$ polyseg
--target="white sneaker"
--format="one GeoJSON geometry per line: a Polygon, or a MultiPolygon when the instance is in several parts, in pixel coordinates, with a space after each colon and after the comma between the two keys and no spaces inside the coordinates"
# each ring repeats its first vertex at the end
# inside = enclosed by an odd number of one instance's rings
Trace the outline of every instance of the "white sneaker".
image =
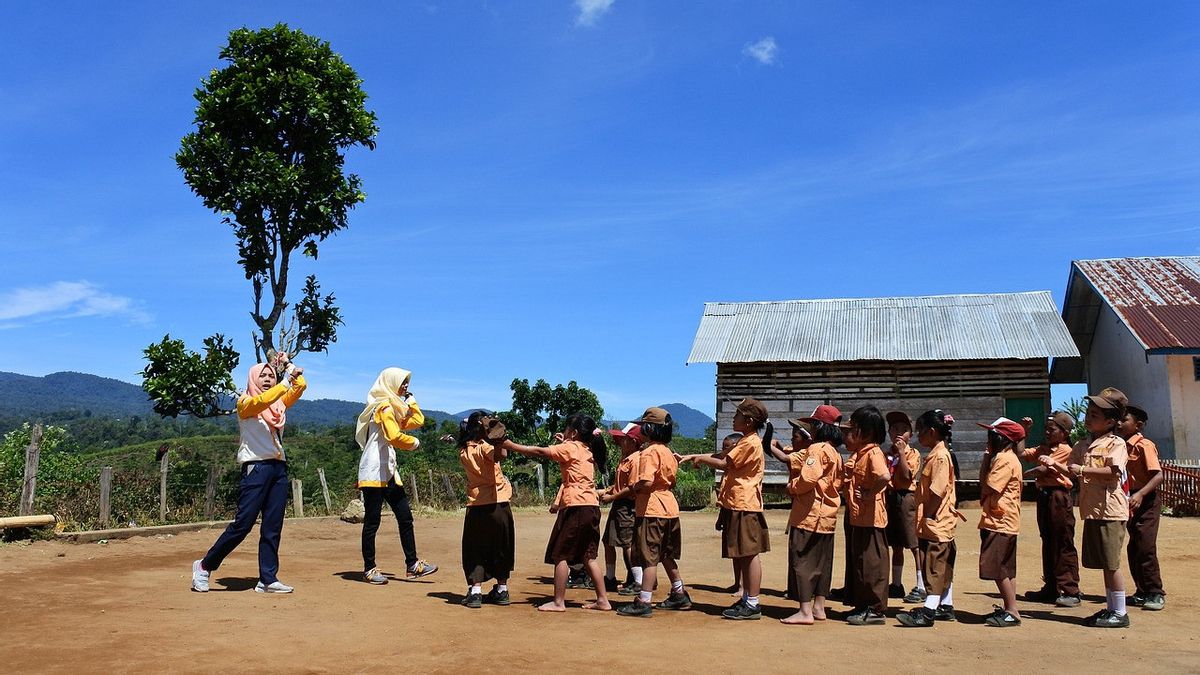
{"type": "Polygon", "coordinates": [[[254,589],[258,593],[292,593],[294,589],[278,581],[274,582],[269,585],[264,585],[260,580],[254,589]]]}
{"type": "Polygon", "coordinates": [[[192,566],[192,579],[191,590],[198,592],[209,592],[209,580],[210,572],[203,570],[200,560],[195,560],[192,566]]]}

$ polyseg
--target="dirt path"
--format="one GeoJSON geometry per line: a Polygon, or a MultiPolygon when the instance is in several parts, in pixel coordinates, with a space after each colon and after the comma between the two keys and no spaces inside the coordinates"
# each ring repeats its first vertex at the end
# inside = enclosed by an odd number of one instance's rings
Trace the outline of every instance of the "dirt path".
{"type": "MultiPolygon", "coordinates": [[[[460,515],[420,516],[416,531],[421,554],[443,568],[427,580],[376,587],[359,582],[359,527],[332,520],[286,524],[283,537],[281,579],[298,589],[291,597],[254,594],[257,532],[213,576],[212,593],[189,592],[190,564],[215,540],[216,530],[82,546],[52,542],[0,546],[0,670],[7,672],[426,672],[651,670],[707,672],[891,671],[919,666],[930,672],[1133,671],[1197,672],[1200,668],[1200,642],[1193,618],[1200,607],[1200,519],[1163,519],[1160,552],[1169,597],[1166,612],[1132,611],[1132,629],[1108,631],[1082,628],[1075,622],[1097,610],[1103,596],[1099,572],[1084,570],[1082,585],[1090,600],[1072,611],[1022,603],[1026,624],[1010,631],[978,625],[996,600],[994,584],[976,579],[978,542],[974,529],[961,526],[955,602],[962,622],[926,630],[898,629],[893,619],[884,627],[851,627],[838,620],[811,627],[786,627],[773,620],[794,610],[776,589],[784,588],[786,511],[767,512],[776,549],[764,557],[766,620],[740,623],[721,620],[718,613],[733,600],[720,589],[730,583],[730,563],[719,558],[713,513],[684,513],[684,574],[697,607],[689,613],[658,612],[647,620],[573,610],[552,617],[534,612],[529,603],[549,595],[548,568],[541,560],[553,516],[528,510],[517,514],[517,569],[512,580],[513,606],[468,610],[458,605],[464,586],[459,565],[460,515]]],[[[1040,577],[1033,505],[1026,505],[1019,548],[1019,590],[1035,587],[1040,577]]],[[[379,558],[385,570],[402,571],[402,554],[391,523],[386,519],[379,535],[379,558]]],[[[576,606],[590,595],[570,590],[568,599],[576,606]]],[[[841,575],[841,538],[834,575],[841,575]]]]}

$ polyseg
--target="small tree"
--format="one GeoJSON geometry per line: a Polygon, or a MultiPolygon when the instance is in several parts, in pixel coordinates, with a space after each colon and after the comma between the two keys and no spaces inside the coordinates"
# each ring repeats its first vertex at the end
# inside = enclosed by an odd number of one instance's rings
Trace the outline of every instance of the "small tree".
{"type": "MultiPolygon", "coordinates": [[[[196,92],[196,130],[184,136],[175,159],[191,189],[234,230],[239,262],[253,289],[252,336],[257,361],[271,360],[277,352],[326,352],[342,319],[333,294],[323,294],[314,274],[306,278],[300,298],[288,316],[289,275],[295,252],[317,260],[319,243],[347,226],[348,211],[365,198],[358,175],[344,173],[344,150],[354,146],[375,147],[376,115],[365,108],[366,96],[358,76],[326,42],[281,24],[269,29],[234,29],[219,56],[228,65],[211,73],[196,92]]],[[[145,349],[144,387],[161,415],[190,414],[203,417],[227,412],[225,401],[235,391],[229,372],[239,361],[231,343],[219,334],[205,340],[205,354],[191,352],[169,336],[145,349]]]]}

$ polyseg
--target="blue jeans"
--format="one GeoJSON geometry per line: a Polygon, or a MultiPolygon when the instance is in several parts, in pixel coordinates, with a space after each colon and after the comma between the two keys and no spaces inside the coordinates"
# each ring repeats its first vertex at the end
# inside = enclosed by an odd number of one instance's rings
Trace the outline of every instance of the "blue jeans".
{"type": "Polygon", "coordinates": [[[217,570],[223,561],[249,534],[259,514],[262,514],[259,545],[259,579],[265,586],[277,581],[279,547],[289,484],[286,462],[270,460],[255,463],[249,462],[243,465],[236,516],[202,560],[202,567],[209,572],[217,570]]]}

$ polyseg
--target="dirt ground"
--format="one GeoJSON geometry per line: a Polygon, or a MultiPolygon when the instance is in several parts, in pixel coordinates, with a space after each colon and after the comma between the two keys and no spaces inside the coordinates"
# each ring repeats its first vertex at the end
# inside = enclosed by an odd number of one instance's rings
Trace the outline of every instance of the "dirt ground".
{"type": "MultiPolygon", "coordinates": [[[[1086,629],[1077,622],[1097,610],[1104,597],[1099,572],[1083,570],[1084,605],[1071,610],[1021,603],[1024,625],[1013,629],[986,628],[980,622],[996,600],[994,583],[977,580],[978,539],[974,529],[960,525],[955,602],[960,622],[927,629],[903,629],[891,618],[886,626],[852,627],[839,620],[844,608],[833,602],[830,621],[807,627],[782,625],[775,620],[794,611],[780,591],[784,586],[786,510],[768,510],[775,550],[764,556],[764,621],[723,621],[718,613],[733,601],[723,589],[731,582],[730,563],[720,558],[713,513],[684,513],[682,570],[696,605],[691,612],[658,611],[647,620],[579,610],[588,591],[568,591],[569,611],[558,616],[535,612],[531,604],[550,595],[549,567],[541,562],[553,516],[535,511],[517,512],[517,568],[510,583],[514,605],[470,610],[458,605],[465,587],[459,562],[461,515],[431,514],[417,518],[419,553],[443,568],[428,579],[376,587],[360,582],[359,527],[331,519],[287,523],[283,534],[280,578],[298,589],[290,596],[256,594],[256,532],[214,573],[209,594],[189,592],[190,564],[216,539],[217,530],[80,545],[52,542],[0,545],[0,670],[7,672],[421,672],[675,671],[718,672],[886,671],[919,667],[928,672],[1133,671],[1200,672],[1200,643],[1194,620],[1200,607],[1200,519],[1163,519],[1159,547],[1169,600],[1165,612],[1132,611],[1130,630],[1086,629]]],[[[1039,547],[1032,505],[1025,505],[1019,547],[1019,590],[1039,585],[1039,547]]],[[[392,520],[385,520],[379,536],[379,558],[385,570],[402,571],[402,555],[392,520]]],[[[841,579],[841,535],[834,577],[841,579]]],[[[905,585],[914,582],[909,565],[905,585]]]]}

